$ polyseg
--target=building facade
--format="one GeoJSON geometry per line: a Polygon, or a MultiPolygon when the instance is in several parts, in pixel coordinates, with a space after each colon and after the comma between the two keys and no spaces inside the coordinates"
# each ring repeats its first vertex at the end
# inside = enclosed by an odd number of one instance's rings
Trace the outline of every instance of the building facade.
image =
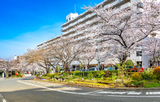
{"type": "MultiPolygon", "coordinates": [[[[66,16],[66,23],[65,23],[61,25],[62,29],[62,34],[63,36],[77,40],[80,40],[85,38],[83,31],[77,32],[74,30],[75,26],[80,27],[82,27],[88,24],[98,25],[98,20],[96,18],[96,14],[89,11],[87,11],[81,14],[75,13],[70,13],[70,14],[66,16]]],[[[131,6],[137,2],[137,0],[104,0],[99,4],[97,5],[102,5],[103,8],[106,9],[110,7],[115,7],[119,9],[124,9],[130,6],[131,6]]],[[[132,52],[128,58],[128,59],[133,61],[135,64],[135,65],[139,64],[140,65],[144,68],[148,68],[149,66],[149,56],[146,56],[144,52],[141,49],[143,48],[139,47],[138,50],[133,53],[132,52]]],[[[41,44],[37,45],[38,50],[40,48],[48,47],[52,44],[56,42],[56,40],[60,38],[60,36],[58,36],[41,44]]],[[[117,63],[117,61],[113,62],[114,61],[105,60],[102,64],[113,64],[117,63]]],[[[90,64],[95,65],[97,65],[97,60],[93,60],[90,64]]],[[[71,63],[74,65],[77,65],[81,63],[75,62],[71,63]]]]}

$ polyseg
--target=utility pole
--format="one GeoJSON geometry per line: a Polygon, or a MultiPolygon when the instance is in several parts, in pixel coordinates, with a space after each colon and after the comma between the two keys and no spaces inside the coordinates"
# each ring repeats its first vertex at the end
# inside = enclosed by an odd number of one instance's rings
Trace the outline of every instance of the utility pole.
{"type": "Polygon", "coordinates": [[[100,67],[99,62],[99,34],[98,37],[98,71],[99,69],[99,65],[100,67]]]}
{"type": "MultiPolygon", "coordinates": [[[[99,65],[100,67],[99,62],[99,33],[98,36],[98,71],[99,69],[99,65]]],[[[99,28],[99,20],[98,22],[98,30],[99,28]]],[[[98,21],[98,17],[97,15],[97,19],[98,21]]]]}

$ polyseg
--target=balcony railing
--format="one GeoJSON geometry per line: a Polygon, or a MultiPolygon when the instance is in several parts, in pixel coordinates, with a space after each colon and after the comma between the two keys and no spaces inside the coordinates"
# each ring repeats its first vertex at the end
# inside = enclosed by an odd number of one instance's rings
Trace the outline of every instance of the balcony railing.
{"type": "Polygon", "coordinates": [[[72,23],[67,26],[62,28],[62,32],[63,31],[71,27],[76,25],[78,23],[85,21],[87,19],[96,15],[95,13],[90,13],[92,14],[89,14],[82,18],[78,20],[73,23],[72,23]]]}
{"type": "Polygon", "coordinates": [[[131,5],[129,1],[128,3],[124,4],[120,7],[120,9],[124,9],[130,6],[131,5]]]}

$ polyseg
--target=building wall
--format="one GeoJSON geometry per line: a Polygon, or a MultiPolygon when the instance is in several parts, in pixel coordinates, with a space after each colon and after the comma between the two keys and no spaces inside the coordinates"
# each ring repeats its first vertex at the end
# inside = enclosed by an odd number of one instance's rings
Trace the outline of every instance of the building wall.
{"type": "MultiPolygon", "coordinates": [[[[63,31],[62,35],[68,37],[74,38],[75,40],[79,40],[85,38],[84,33],[83,35],[83,31],[79,32],[75,32],[75,31],[74,27],[76,26],[80,27],[78,26],[85,26],[87,24],[92,24],[96,26],[98,24],[97,22],[95,13],[92,13],[88,11],[85,12],[79,15],[76,13],[72,13],[66,16],[66,20],[68,21],[61,26],[62,28],[62,33],[63,31]]],[[[103,5],[103,6],[105,9],[109,7],[116,7],[120,9],[123,9],[136,3],[137,1],[138,0],[105,0],[99,4],[97,5],[103,5]]],[[[136,66],[137,62],[138,61],[142,61],[142,67],[147,68],[149,65],[148,56],[145,56],[142,51],[142,56],[136,56],[136,51],[132,53],[131,53],[130,57],[128,59],[134,60],[133,61],[135,64],[136,66]]],[[[59,36],[43,43],[38,45],[38,48],[45,47],[46,47],[50,44],[51,44],[56,41],[59,37],[59,36]]],[[[97,60],[94,60],[90,63],[93,64],[97,63],[97,60]]],[[[108,63],[110,62],[106,60],[103,64],[108,63]]],[[[114,61],[110,61],[112,63],[114,63],[114,61]]],[[[116,63],[117,61],[117,60],[115,61],[116,63]]],[[[140,0],[138,1],[139,2],[140,0]]]]}

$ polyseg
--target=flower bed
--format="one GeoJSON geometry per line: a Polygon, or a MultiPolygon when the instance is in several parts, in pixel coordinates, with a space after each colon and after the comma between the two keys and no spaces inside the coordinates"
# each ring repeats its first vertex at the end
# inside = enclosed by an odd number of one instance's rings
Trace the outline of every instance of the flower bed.
{"type": "Polygon", "coordinates": [[[49,74],[45,74],[40,77],[37,74],[38,79],[47,81],[58,82],[64,82],[68,84],[72,84],[85,86],[100,87],[109,87],[113,88],[120,87],[129,87],[127,88],[134,87],[141,87],[145,88],[154,87],[160,87],[160,81],[158,77],[160,73],[159,74],[159,69],[156,69],[155,72],[151,69],[146,70],[148,71],[140,72],[133,72],[125,73],[125,75],[123,78],[119,76],[118,75],[116,71],[111,71],[113,72],[107,71],[101,71],[85,72],[85,75],[83,76],[82,72],[78,71],[70,73],[61,73],[49,74]]]}

